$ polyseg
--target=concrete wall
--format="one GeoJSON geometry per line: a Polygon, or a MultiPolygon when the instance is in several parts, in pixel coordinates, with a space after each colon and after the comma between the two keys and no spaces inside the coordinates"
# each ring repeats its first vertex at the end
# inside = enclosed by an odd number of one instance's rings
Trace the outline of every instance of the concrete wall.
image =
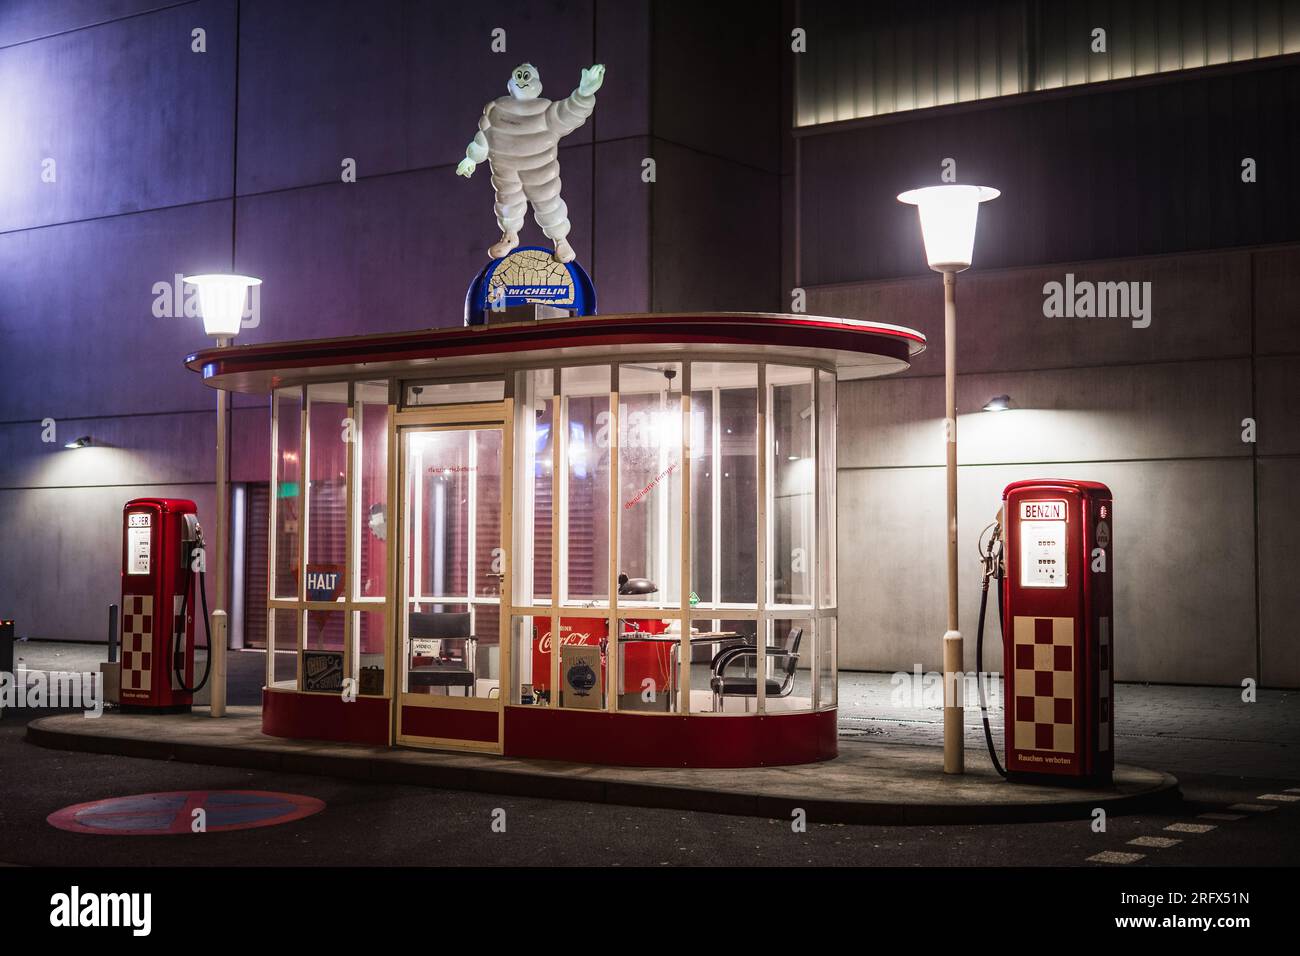
{"type": "MultiPolygon", "coordinates": [[[[468,181],[453,175],[485,101],[503,93],[510,68],[528,58],[541,70],[548,96],[567,96],[585,65],[604,61],[609,71],[593,119],[563,141],[561,161],[574,247],[598,286],[601,312],[675,308],[772,308],[777,283],[718,284],[739,260],[764,278],[779,271],[775,182],[755,141],[778,141],[777,112],[768,131],[748,128],[738,141],[701,111],[673,111],[679,78],[657,79],[652,64],[656,30],[682,30],[681,14],[643,0],[509,0],[461,7],[416,2],[161,0],[8,0],[0,12],[0,384],[0,616],[14,616],[19,634],[45,638],[102,639],[106,605],[117,598],[120,506],[133,496],[167,494],[193,498],[211,519],[214,394],[180,364],[186,353],[206,344],[197,317],[155,317],[153,286],[180,274],[233,269],[261,276],[260,325],[240,334],[243,343],[460,324],[464,292],[496,235],[487,167],[468,181]],[[702,217],[730,207],[736,206],[722,244],[702,217]],[[642,159],[660,156],[658,184],[641,182],[642,159]],[[68,452],[62,444],[84,433],[100,447],[68,452]],[[490,52],[491,30],[506,29],[507,53],[490,52]],[[355,159],[358,182],[341,183],[341,162],[355,159]],[[195,28],[206,30],[206,53],[190,50],[195,28]],[[57,441],[43,442],[45,419],[55,419],[57,441]],[[55,181],[41,181],[45,159],[54,159],[55,181]],[[731,150],[715,148],[709,134],[726,134],[731,150]]],[[[266,403],[236,395],[231,474],[235,481],[266,480],[266,403]]],[[[700,68],[705,79],[748,54],[738,45],[700,68]]],[[[521,238],[544,241],[531,218],[521,238]]]]}
{"type": "MultiPolygon", "coordinates": [[[[1004,485],[1022,477],[1101,479],[1115,493],[1116,677],[1126,680],[1300,686],[1300,645],[1292,635],[1300,598],[1289,556],[1300,529],[1300,504],[1290,492],[1300,475],[1300,335],[1293,304],[1300,295],[1300,187],[1288,171],[1300,131],[1300,56],[1291,55],[901,113],[798,130],[798,207],[786,216],[785,254],[798,267],[791,284],[808,288],[810,312],[875,319],[919,328],[931,339],[927,353],[902,377],[847,385],[840,390],[840,664],[847,668],[938,668],[945,620],[942,284],[927,268],[915,210],[894,200],[902,189],[939,182],[943,161],[955,161],[956,181],[999,186],[1004,195],[981,209],[974,267],[959,278],[958,366],[962,631],[968,635],[966,665],[971,668],[978,597],[977,535],[996,512],[1004,485]],[[1045,318],[1043,286],[1071,272],[1081,281],[1150,282],[1154,302],[1150,328],[1135,328],[1125,319],[1045,318]],[[1012,412],[981,414],[982,404],[1001,392],[1013,397],[1012,412]],[[1243,182],[1242,159],[1276,174],[1243,182]],[[1258,421],[1258,442],[1241,440],[1245,418],[1258,421]]],[[[829,27],[855,6],[830,0],[807,10],[810,47],[799,59],[799,99],[805,107],[855,93],[836,65],[862,53],[829,27]]],[[[900,9],[890,27],[934,30],[926,11],[900,9]]]]}
{"type": "MultiPolygon", "coordinates": [[[[1064,477],[1104,481],[1115,492],[1116,676],[1124,680],[1237,684],[1247,676],[1273,686],[1300,686],[1300,658],[1293,632],[1300,598],[1288,557],[1300,528],[1300,509],[1291,490],[1300,476],[1300,365],[1293,309],[1300,271],[1300,245],[1282,247],[967,272],[958,280],[959,530],[961,545],[961,628],[967,636],[967,666],[972,668],[978,597],[977,536],[999,508],[1002,488],[1014,479],[1064,477]],[[1154,318],[1145,330],[1124,319],[1046,319],[1042,312],[1044,284],[1068,273],[1079,280],[1151,281],[1154,318]],[[994,414],[979,411],[989,397],[1010,394],[1014,409],[994,414]],[[1258,421],[1258,443],[1242,442],[1242,419],[1258,421]]],[[[840,386],[840,666],[853,669],[937,668],[945,620],[942,287],[933,276],[820,287],[810,290],[810,312],[893,321],[918,328],[931,339],[926,353],[903,376],[840,386]]]]}

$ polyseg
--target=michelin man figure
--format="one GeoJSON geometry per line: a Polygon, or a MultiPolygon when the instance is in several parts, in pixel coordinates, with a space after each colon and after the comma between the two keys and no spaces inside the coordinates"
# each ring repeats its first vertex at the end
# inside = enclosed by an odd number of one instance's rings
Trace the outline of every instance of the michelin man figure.
{"type": "Polygon", "coordinates": [[[501,258],[517,247],[528,204],[532,204],[535,220],[555,247],[555,260],[564,263],[572,261],[576,255],[566,238],[571,228],[562,196],[558,155],[558,140],[581,126],[594,109],[596,93],[603,83],[605,67],[598,63],[582,71],[578,88],[566,99],[556,102],[541,97],[542,87],[538,70],[527,62],[515,68],[507,85],[509,95],[489,102],[484,109],[476,132],[455,172],[469,178],[478,164],[487,159],[496,196],[494,211],[502,233],[500,240],[488,249],[490,258],[501,258]]]}

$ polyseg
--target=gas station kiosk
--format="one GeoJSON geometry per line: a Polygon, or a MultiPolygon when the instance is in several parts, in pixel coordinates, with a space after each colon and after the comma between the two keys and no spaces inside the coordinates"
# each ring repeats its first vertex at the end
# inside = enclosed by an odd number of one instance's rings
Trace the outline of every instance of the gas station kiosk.
{"type": "Polygon", "coordinates": [[[674,767],[736,767],[803,763],[836,756],[836,426],[838,382],[902,371],[926,343],[922,334],[894,325],[804,315],[729,313],[561,316],[470,327],[208,349],[187,361],[213,387],[268,396],[271,420],[268,647],[262,730],[275,736],[450,749],[601,764],[674,767]]]}

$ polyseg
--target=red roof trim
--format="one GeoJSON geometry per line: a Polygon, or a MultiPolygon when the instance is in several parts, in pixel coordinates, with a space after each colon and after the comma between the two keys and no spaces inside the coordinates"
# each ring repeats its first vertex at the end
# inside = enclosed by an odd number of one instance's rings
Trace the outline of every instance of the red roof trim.
{"type": "Polygon", "coordinates": [[[755,313],[723,313],[719,314],[613,315],[485,327],[423,330],[352,337],[270,343],[222,349],[209,348],[187,357],[186,366],[209,377],[281,369],[475,355],[505,354],[546,349],[638,344],[707,344],[817,348],[884,356],[905,361],[925,347],[925,337],[911,329],[822,317],[755,313]]]}

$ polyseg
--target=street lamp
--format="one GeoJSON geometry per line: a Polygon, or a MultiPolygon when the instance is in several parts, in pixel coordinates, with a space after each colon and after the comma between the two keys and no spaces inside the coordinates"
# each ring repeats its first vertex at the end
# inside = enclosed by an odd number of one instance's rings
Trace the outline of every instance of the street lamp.
{"type": "Polygon", "coordinates": [[[215,338],[220,346],[228,345],[228,341],[222,341],[237,336],[241,326],[248,289],[261,284],[261,279],[247,276],[224,274],[201,274],[185,277],[183,281],[188,285],[196,286],[199,294],[200,308],[206,334],[215,338]]]}
{"type": "MultiPolygon", "coordinates": [[[[209,652],[211,660],[210,717],[225,716],[227,681],[226,652],[228,619],[225,608],[227,593],[226,553],[227,549],[228,468],[226,435],[229,416],[229,393],[217,386],[216,502],[215,535],[212,564],[216,571],[215,606],[211,614],[212,622],[209,652]]],[[[248,289],[261,284],[260,278],[229,274],[203,274],[185,277],[184,283],[197,287],[205,332],[216,339],[218,347],[226,347],[240,330],[248,289]]]]}
{"type": "Polygon", "coordinates": [[[947,523],[948,527],[947,575],[948,591],[947,630],[943,639],[944,700],[944,773],[964,773],[964,717],[957,695],[956,675],[963,670],[963,639],[959,630],[957,572],[957,457],[955,357],[956,321],[955,274],[970,267],[972,256],[979,204],[994,199],[1000,194],[997,189],[981,186],[948,184],[908,190],[897,197],[900,202],[917,206],[929,268],[943,275],[945,295],[945,347],[947,523]]]}

